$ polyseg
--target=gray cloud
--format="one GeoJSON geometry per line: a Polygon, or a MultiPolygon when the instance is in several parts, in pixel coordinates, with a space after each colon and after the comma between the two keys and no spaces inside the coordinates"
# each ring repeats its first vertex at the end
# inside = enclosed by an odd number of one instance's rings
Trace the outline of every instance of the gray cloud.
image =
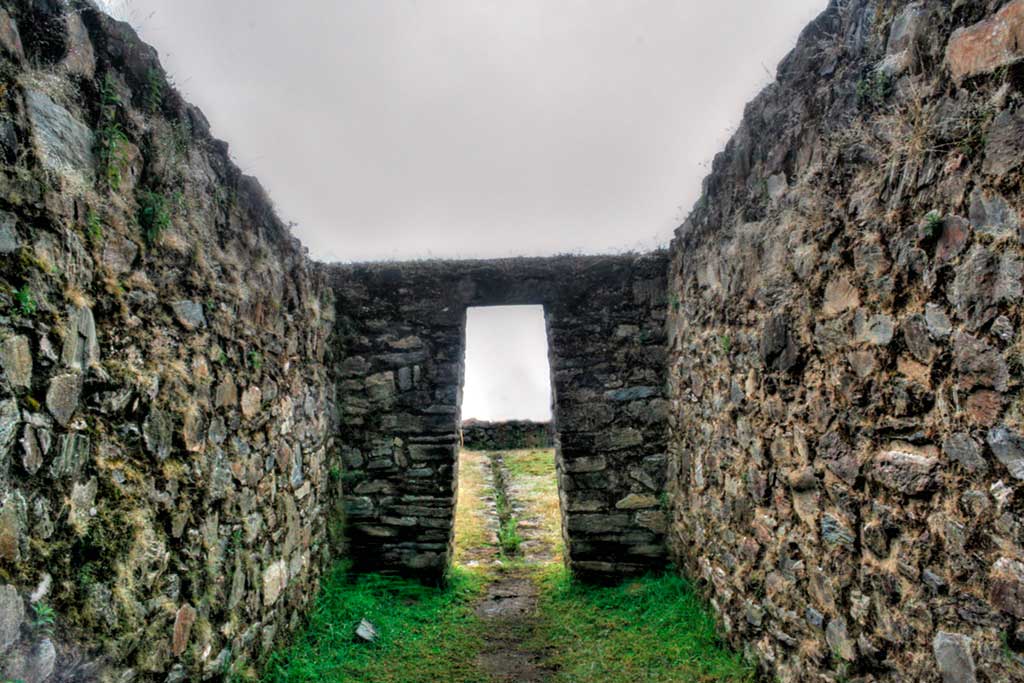
{"type": "MultiPolygon", "coordinates": [[[[258,176],[315,259],[347,261],[388,258],[479,257],[645,249],[665,243],[697,197],[708,163],[741,117],[743,105],[766,83],[802,28],[825,4],[825,0],[514,0],[107,0],[159,49],[165,65],[187,97],[202,108],[245,172],[258,176]]],[[[534,415],[547,410],[546,388],[527,398],[498,387],[488,397],[467,391],[466,416],[534,415]]],[[[468,371],[495,379],[509,360],[499,362],[473,359],[468,371]]],[[[546,376],[546,367],[517,377],[546,376]]],[[[528,313],[513,314],[527,330],[528,313]]]]}

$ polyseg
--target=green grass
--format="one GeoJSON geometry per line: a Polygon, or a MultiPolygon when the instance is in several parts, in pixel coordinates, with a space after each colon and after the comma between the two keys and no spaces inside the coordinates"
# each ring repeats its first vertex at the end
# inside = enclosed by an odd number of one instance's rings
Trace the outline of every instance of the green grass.
{"type": "Polygon", "coordinates": [[[535,476],[550,477],[553,481],[555,474],[554,453],[552,449],[525,449],[506,452],[504,456],[505,464],[512,478],[517,479],[525,476],[530,477],[535,476]]]}
{"type": "Polygon", "coordinates": [[[549,663],[558,666],[553,683],[599,682],[604,683],[664,683],[686,681],[693,683],[751,683],[756,680],[754,668],[723,644],[717,634],[715,619],[709,609],[686,580],[674,574],[639,579],[613,587],[585,586],[572,581],[563,567],[548,567],[541,577],[540,620],[534,645],[538,649],[549,647],[549,663]]]}
{"type": "Polygon", "coordinates": [[[498,537],[499,545],[503,554],[508,557],[515,556],[518,552],[523,540],[518,529],[518,519],[514,516],[510,516],[501,523],[498,530],[498,537]]]}
{"type": "Polygon", "coordinates": [[[15,298],[17,302],[17,308],[23,316],[30,316],[36,313],[37,309],[37,305],[31,289],[27,284],[15,292],[15,298]]]}
{"type": "Polygon", "coordinates": [[[171,218],[167,201],[164,195],[153,191],[144,191],[139,196],[139,208],[137,218],[142,231],[145,242],[149,246],[155,245],[164,231],[171,226],[171,218]]]}
{"type": "MultiPolygon", "coordinates": [[[[477,618],[472,609],[487,585],[503,572],[517,572],[539,585],[538,615],[522,625],[522,649],[541,657],[554,671],[550,683],[754,683],[755,670],[718,638],[714,615],[685,579],[673,574],[630,581],[615,587],[595,587],[574,583],[557,557],[545,563],[507,554],[499,566],[454,567],[448,588],[430,588],[413,581],[375,575],[352,577],[341,567],[325,578],[308,627],[297,635],[288,647],[273,654],[264,669],[263,683],[488,683],[491,679],[477,668],[477,657],[485,645],[486,629],[494,627],[477,618]],[[371,645],[353,642],[354,627],[364,617],[376,626],[381,638],[371,645]]],[[[510,488],[506,494],[522,507],[526,519],[541,518],[552,544],[560,540],[553,451],[526,449],[501,453],[510,488]]],[[[487,454],[463,452],[457,515],[457,557],[479,545],[495,543],[484,527],[484,472],[492,464],[487,454]]],[[[523,531],[509,509],[507,523],[512,533],[523,531]]]]}
{"type": "Polygon", "coordinates": [[[471,606],[484,585],[484,577],[463,570],[453,569],[447,588],[430,588],[415,581],[372,574],[350,578],[344,567],[339,567],[325,578],[308,627],[296,637],[291,646],[272,654],[264,670],[263,683],[365,683],[371,681],[378,683],[484,683],[476,671],[475,659],[482,646],[481,629],[471,606]],[[353,642],[355,627],[364,617],[376,625],[380,638],[371,644],[353,642]]]}

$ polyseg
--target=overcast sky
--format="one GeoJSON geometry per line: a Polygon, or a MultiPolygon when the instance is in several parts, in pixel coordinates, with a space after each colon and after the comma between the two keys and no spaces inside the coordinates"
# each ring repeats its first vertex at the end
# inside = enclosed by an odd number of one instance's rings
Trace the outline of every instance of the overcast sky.
{"type": "Polygon", "coordinates": [[[463,417],[490,420],[514,418],[544,421],[550,419],[550,381],[544,317],[542,306],[501,306],[469,308],[467,312],[466,367],[463,402],[463,417]]]}
{"type": "MultiPolygon", "coordinates": [[[[101,0],[159,50],[163,63],[187,98],[200,106],[243,170],[258,177],[314,258],[328,261],[594,253],[649,248],[666,244],[698,196],[709,163],[741,118],[743,107],[772,77],[778,62],[794,44],[799,32],[827,3],[822,0],[313,0],[101,0]]],[[[481,359],[467,365],[467,376],[487,376],[495,391],[467,394],[463,415],[531,416],[548,406],[547,386],[525,398],[508,387],[524,378],[514,365],[481,359]]],[[[528,312],[498,338],[512,349],[537,349],[528,312]]]]}

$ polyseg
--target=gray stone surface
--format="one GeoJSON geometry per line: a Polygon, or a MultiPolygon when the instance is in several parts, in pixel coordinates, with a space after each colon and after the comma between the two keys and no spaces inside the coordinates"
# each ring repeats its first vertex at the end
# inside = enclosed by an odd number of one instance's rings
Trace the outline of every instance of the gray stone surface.
{"type": "Polygon", "coordinates": [[[1020,212],[1010,205],[1001,194],[991,191],[985,191],[979,187],[975,189],[970,198],[970,219],[975,231],[998,238],[1005,237],[1016,237],[1021,227],[1020,212]]]}
{"type": "Polygon", "coordinates": [[[1007,175],[1024,164],[1024,114],[1008,110],[1004,110],[998,114],[989,129],[985,149],[984,172],[993,176],[1002,177],[1007,175]]]}
{"type": "Polygon", "coordinates": [[[4,211],[0,211],[0,253],[7,254],[17,251],[21,246],[21,241],[17,231],[17,220],[14,214],[4,211]]]}
{"type": "Polygon", "coordinates": [[[19,641],[21,626],[25,618],[24,602],[16,589],[10,585],[2,585],[0,589],[0,655],[6,653],[12,645],[19,641]]]}
{"type": "Polygon", "coordinates": [[[36,144],[43,162],[50,170],[60,173],[76,173],[86,177],[91,177],[95,166],[94,147],[94,135],[91,129],[75,117],[66,109],[56,103],[46,94],[37,90],[29,89],[24,93],[28,116],[33,128],[36,144]]]}
{"type": "Polygon", "coordinates": [[[31,385],[33,362],[32,354],[29,345],[28,338],[22,335],[14,335],[4,340],[0,345],[0,364],[3,368],[7,380],[12,386],[26,388],[31,385]]]}
{"type": "Polygon", "coordinates": [[[275,604],[288,583],[288,569],[285,562],[282,560],[271,564],[264,571],[262,580],[263,594],[263,601],[264,605],[269,606],[275,604]]]}
{"type": "Polygon", "coordinates": [[[1017,431],[1004,426],[993,428],[987,435],[987,441],[997,460],[1002,463],[1013,477],[1019,480],[1024,480],[1024,437],[1017,431]]]}
{"type": "Polygon", "coordinates": [[[933,641],[933,652],[944,683],[976,683],[976,667],[971,653],[972,641],[968,636],[939,631],[933,641]]]}
{"type": "Polygon", "coordinates": [[[528,448],[546,448],[554,445],[554,434],[553,425],[549,422],[538,422],[514,420],[495,422],[468,420],[462,423],[461,428],[462,441],[465,448],[472,450],[502,450],[528,448]]]}
{"type": "Polygon", "coordinates": [[[123,274],[131,271],[139,250],[134,241],[118,234],[104,235],[102,258],[102,263],[115,276],[123,274]]]}
{"type": "Polygon", "coordinates": [[[0,402],[0,483],[4,481],[8,462],[11,456],[13,444],[20,429],[21,419],[21,413],[15,399],[8,399],[0,402]]]}
{"type": "Polygon", "coordinates": [[[55,479],[73,479],[80,474],[85,464],[90,460],[91,452],[91,441],[87,435],[79,433],[70,433],[59,436],[57,453],[50,465],[49,472],[51,477],[55,479]]]}
{"type": "Polygon", "coordinates": [[[85,371],[100,360],[100,353],[94,317],[90,308],[72,306],[68,308],[67,317],[68,323],[62,353],[62,359],[65,365],[71,368],[85,371]]]}
{"type": "Polygon", "coordinates": [[[987,472],[988,464],[984,458],[980,444],[972,438],[969,434],[960,432],[952,435],[942,443],[943,454],[952,460],[957,462],[969,472],[987,472]]]}
{"type": "Polygon", "coordinates": [[[6,9],[0,8],[0,45],[6,52],[9,55],[18,61],[24,59],[24,50],[19,31],[16,23],[6,9]]]}
{"type": "Polygon", "coordinates": [[[171,306],[178,321],[181,325],[190,330],[199,329],[206,327],[206,319],[202,303],[191,300],[180,300],[172,303],[171,306]]]}
{"type": "Polygon", "coordinates": [[[46,395],[46,407],[61,426],[67,426],[78,407],[83,384],[81,372],[72,372],[54,376],[51,380],[46,395]]]}
{"type": "Polygon", "coordinates": [[[878,454],[874,459],[871,477],[882,486],[907,495],[918,495],[933,489],[937,484],[938,459],[909,450],[904,450],[897,446],[878,454]]]}

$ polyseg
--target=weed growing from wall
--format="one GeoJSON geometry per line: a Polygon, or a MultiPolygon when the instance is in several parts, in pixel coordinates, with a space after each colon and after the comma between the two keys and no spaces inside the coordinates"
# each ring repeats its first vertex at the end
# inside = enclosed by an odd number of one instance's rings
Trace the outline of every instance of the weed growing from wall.
{"type": "Polygon", "coordinates": [[[118,120],[118,112],[121,105],[121,100],[108,75],[103,81],[100,92],[101,110],[97,140],[101,179],[108,189],[116,191],[120,187],[122,176],[127,165],[127,150],[128,138],[118,120]]]}
{"type": "Polygon", "coordinates": [[[883,72],[873,69],[870,73],[862,77],[858,82],[856,86],[856,93],[859,103],[877,106],[884,102],[892,93],[893,89],[893,85],[892,78],[883,72]]]}
{"type": "Polygon", "coordinates": [[[147,77],[145,100],[146,109],[151,113],[156,113],[160,110],[163,100],[163,90],[164,86],[163,79],[159,71],[151,68],[148,72],[147,77]]]}
{"type": "Polygon", "coordinates": [[[25,284],[20,289],[15,292],[15,299],[17,303],[17,311],[24,316],[31,316],[35,314],[37,310],[37,304],[29,285],[25,284]]]}
{"type": "Polygon", "coordinates": [[[137,219],[147,246],[154,246],[162,234],[170,225],[170,214],[166,199],[163,194],[151,191],[143,191],[139,197],[139,207],[137,219]]]}
{"type": "Polygon", "coordinates": [[[94,211],[90,211],[87,217],[86,226],[87,237],[90,243],[97,247],[103,241],[103,227],[102,222],[98,213],[94,211]]]}

